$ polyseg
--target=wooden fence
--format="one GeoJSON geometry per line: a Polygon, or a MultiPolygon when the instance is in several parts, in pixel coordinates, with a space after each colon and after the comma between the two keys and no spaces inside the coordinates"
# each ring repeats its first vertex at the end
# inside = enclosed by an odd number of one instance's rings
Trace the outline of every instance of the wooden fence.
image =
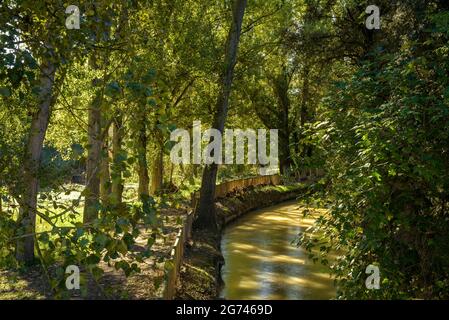
{"type": "Polygon", "coordinates": [[[183,226],[178,233],[173,247],[171,253],[169,260],[171,266],[166,270],[165,279],[162,285],[160,297],[165,300],[170,300],[174,299],[175,294],[176,290],[176,282],[178,278],[183,257],[185,244],[191,237],[192,227],[194,212],[191,210],[184,221],[183,226]]]}
{"type": "MultiPolygon", "coordinates": [[[[237,191],[242,190],[251,186],[272,185],[277,185],[281,184],[281,179],[280,175],[270,175],[268,176],[261,176],[252,178],[242,179],[225,182],[221,184],[216,185],[215,192],[215,199],[224,197],[230,193],[237,191]]],[[[200,192],[198,191],[191,194],[192,201],[191,206],[194,211],[196,210],[198,204],[200,192]]]]}
{"type": "Polygon", "coordinates": [[[281,181],[280,175],[271,175],[269,176],[263,176],[245,179],[236,180],[223,183],[216,186],[215,193],[215,199],[219,198],[224,197],[228,194],[240,190],[242,190],[251,186],[270,185],[279,185],[281,181]]]}

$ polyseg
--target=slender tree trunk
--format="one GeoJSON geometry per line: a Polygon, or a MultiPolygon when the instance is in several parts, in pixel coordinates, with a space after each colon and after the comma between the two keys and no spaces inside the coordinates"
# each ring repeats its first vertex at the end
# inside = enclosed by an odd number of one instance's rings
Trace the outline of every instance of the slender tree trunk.
{"type": "Polygon", "coordinates": [[[147,140],[146,125],[146,121],[145,117],[141,120],[140,128],[138,134],[138,167],[139,185],[138,190],[139,196],[149,196],[149,177],[148,173],[147,150],[147,140]]]}
{"type": "MultiPolygon", "coordinates": [[[[103,52],[93,52],[89,62],[92,68],[96,70],[102,70],[103,74],[102,78],[98,79],[102,86],[95,94],[95,96],[89,108],[88,115],[88,155],[86,167],[86,177],[85,200],[83,219],[83,223],[90,223],[97,219],[100,205],[100,175],[102,164],[102,149],[103,143],[102,128],[103,123],[102,108],[105,86],[108,80],[108,76],[106,71],[108,67],[111,53],[107,50],[103,52]]],[[[99,42],[104,33],[110,33],[110,26],[104,31],[98,26],[95,31],[95,40],[99,42]]]]}
{"type": "Polygon", "coordinates": [[[279,148],[280,146],[279,155],[279,163],[280,173],[283,174],[287,174],[291,165],[290,141],[289,136],[288,129],[286,132],[285,128],[282,130],[280,130],[279,139],[279,148]]]}
{"type": "Polygon", "coordinates": [[[280,170],[281,174],[287,174],[291,164],[290,139],[289,110],[290,112],[290,100],[288,95],[289,83],[288,75],[285,66],[280,75],[274,79],[273,88],[278,101],[278,105],[280,109],[280,121],[281,125],[279,135],[279,144],[280,148],[279,157],[280,170]]]}
{"type": "Polygon", "coordinates": [[[156,157],[154,160],[152,168],[151,182],[151,186],[150,193],[153,195],[157,194],[162,188],[163,184],[163,153],[162,146],[158,146],[156,157]]]}
{"type": "Polygon", "coordinates": [[[297,129],[293,132],[293,137],[292,135],[294,147],[295,158],[299,157],[301,152],[300,145],[300,134],[297,129]]]}
{"type": "Polygon", "coordinates": [[[118,114],[115,118],[113,122],[112,145],[112,158],[113,160],[111,177],[112,191],[112,198],[115,205],[120,205],[122,201],[123,185],[123,180],[122,176],[123,166],[120,155],[122,151],[123,131],[122,115],[118,114]]]}
{"type": "Polygon", "coordinates": [[[49,59],[43,62],[41,66],[40,86],[39,107],[37,111],[33,116],[27,144],[24,164],[23,169],[23,176],[24,188],[21,203],[20,215],[18,221],[20,225],[21,237],[18,241],[16,247],[16,257],[19,262],[26,263],[31,263],[34,259],[35,235],[34,237],[37,209],[37,198],[39,185],[38,174],[43,146],[43,144],[48,126],[52,105],[54,102],[53,89],[56,70],[56,65],[49,59]]]}
{"type": "MultiPolygon", "coordinates": [[[[308,108],[309,92],[309,85],[310,67],[306,64],[303,75],[304,80],[303,85],[301,105],[300,112],[300,124],[302,131],[299,141],[305,139],[304,130],[305,132],[305,126],[308,121],[310,121],[310,117],[308,108]]],[[[302,154],[303,159],[312,155],[312,148],[309,146],[305,146],[303,149],[303,156],[302,154]]]]}
{"type": "Polygon", "coordinates": [[[91,104],[88,116],[88,155],[86,169],[86,180],[85,199],[84,214],[83,219],[84,223],[89,223],[98,218],[99,201],[100,191],[100,175],[102,143],[101,132],[101,93],[98,93],[91,104]]]}
{"type": "MultiPolygon", "coordinates": [[[[233,18],[226,45],[224,63],[220,80],[220,89],[217,101],[213,127],[223,133],[228,111],[229,98],[231,91],[235,65],[236,66],[238,49],[241,33],[242,24],[246,6],[248,0],[235,0],[233,8],[233,18]]],[[[215,186],[218,168],[217,164],[206,165],[203,173],[198,213],[198,217],[195,222],[195,228],[200,229],[207,229],[215,231],[217,230],[214,201],[215,199],[215,186]]]]}
{"type": "Polygon", "coordinates": [[[170,188],[173,184],[173,179],[174,171],[175,167],[173,163],[171,163],[170,167],[169,182],[169,184],[170,188]]]}
{"type": "MultiPolygon", "coordinates": [[[[106,134],[103,141],[102,146],[101,159],[100,182],[100,198],[103,204],[107,206],[109,202],[109,198],[112,191],[111,188],[110,166],[109,149],[109,136],[110,135],[106,134]]],[[[109,131],[107,127],[103,129],[109,131]]]]}
{"type": "Polygon", "coordinates": [[[287,104],[285,107],[284,105],[283,116],[283,122],[282,120],[283,130],[282,128],[283,134],[280,135],[283,136],[282,147],[282,152],[283,156],[281,169],[283,174],[287,173],[291,164],[290,140],[290,131],[288,118],[289,116],[289,107],[287,104]]]}
{"type": "Polygon", "coordinates": [[[195,164],[192,165],[193,176],[196,178],[198,177],[198,169],[199,165],[195,164]]]}
{"type": "MultiPolygon", "coordinates": [[[[123,114],[119,111],[113,116],[112,127],[112,146],[111,157],[112,161],[110,169],[111,187],[111,196],[109,197],[110,203],[114,208],[122,208],[122,197],[124,188],[124,184],[122,174],[124,170],[124,165],[122,155],[122,146],[124,133],[123,122],[123,114]]],[[[123,5],[120,15],[120,21],[118,25],[116,36],[121,41],[125,40],[129,29],[129,23],[127,5],[123,5]]]]}

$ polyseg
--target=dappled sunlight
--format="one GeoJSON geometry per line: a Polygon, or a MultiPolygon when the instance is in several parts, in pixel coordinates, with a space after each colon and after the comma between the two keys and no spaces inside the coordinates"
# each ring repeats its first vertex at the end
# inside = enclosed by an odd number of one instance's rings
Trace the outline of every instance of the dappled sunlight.
{"type": "MultiPolygon", "coordinates": [[[[251,254],[246,254],[245,256],[245,260],[258,260],[263,262],[266,261],[267,257],[270,259],[270,262],[275,263],[282,263],[294,265],[295,264],[299,265],[303,265],[306,263],[306,259],[284,255],[275,255],[271,254],[271,255],[262,254],[261,255],[259,251],[257,253],[251,254]]],[[[232,251],[233,254],[241,254],[241,252],[236,251],[232,251]]],[[[292,248],[296,250],[298,249],[294,248],[292,248]]],[[[267,253],[267,251],[264,252],[267,253]]]]}
{"type": "Polygon", "coordinates": [[[228,299],[328,299],[335,297],[335,289],[327,267],[309,260],[308,255],[302,248],[295,247],[292,243],[299,234],[312,225],[319,215],[326,214],[325,210],[313,209],[309,216],[303,218],[304,208],[299,207],[296,201],[253,212],[243,217],[227,228],[222,241],[222,251],[226,262],[222,270],[222,275],[225,285],[222,296],[228,299]]]}

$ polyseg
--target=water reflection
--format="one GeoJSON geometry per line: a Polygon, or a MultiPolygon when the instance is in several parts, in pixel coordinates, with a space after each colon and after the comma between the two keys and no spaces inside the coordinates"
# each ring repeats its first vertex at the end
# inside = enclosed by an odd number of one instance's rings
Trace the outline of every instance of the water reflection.
{"type": "Polygon", "coordinates": [[[291,243],[302,229],[302,232],[313,223],[313,219],[304,219],[296,201],[283,204],[254,212],[245,216],[227,228],[223,236],[222,245],[222,250],[226,263],[222,270],[222,275],[225,285],[221,295],[227,299],[271,299],[275,300],[284,299],[330,299],[335,297],[335,288],[326,268],[319,264],[315,264],[307,258],[307,253],[302,249],[294,247],[291,243]]]}

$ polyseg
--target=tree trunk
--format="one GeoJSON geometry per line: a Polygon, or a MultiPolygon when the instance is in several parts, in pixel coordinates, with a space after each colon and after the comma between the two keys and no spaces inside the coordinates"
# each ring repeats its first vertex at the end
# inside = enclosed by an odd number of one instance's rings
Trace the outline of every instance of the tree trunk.
{"type": "Polygon", "coordinates": [[[138,134],[138,170],[139,182],[138,193],[140,197],[149,195],[149,177],[148,173],[147,150],[147,140],[146,125],[145,121],[146,121],[145,117],[141,120],[140,128],[138,134]]]}
{"type": "Polygon", "coordinates": [[[300,142],[300,134],[297,127],[295,129],[292,135],[293,140],[294,150],[295,160],[296,158],[297,160],[301,153],[300,142]]]}
{"type": "MultiPolygon", "coordinates": [[[[106,71],[109,65],[110,57],[110,52],[107,50],[101,53],[94,51],[89,60],[90,66],[95,70],[102,70],[103,72],[101,79],[96,79],[103,86],[95,94],[95,96],[89,108],[88,115],[88,155],[86,167],[86,177],[85,200],[83,219],[83,223],[90,223],[97,219],[100,206],[100,175],[102,164],[102,155],[103,139],[102,130],[103,124],[102,107],[105,90],[105,85],[108,80],[108,75],[106,71]]],[[[97,26],[95,32],[95,40],[99,42],[104,33],[110,33],[110,25],[104,30],[97,26]]]]}
{"type": "Polygon", "coordinates": [[[88,120],[88,155],[86,169],[86,180],[85,199],[84,214],[83,219],[84,223],[89,223],[98,218],[100,187],[100,174],[102,142],[101,133],[101,94],[98,93],[91,104],[89,109],[88,120]]]}
{"type": "Polygon", "coordinates": [[[163,184],[163,151],[162,146],[159,146],[157,152],[156,157],[154,160],[152,168],[151,181],[151,188],[150,193],[153,195],[157,194],[162,188],[163,184]]]}
{"type": "MultiPolygon", "coordinates": [[[[310,121],[310,117],[308,108],[309,92],[309,86],[310,68],[307,64],[304,69],[303,78],[303,85],[301,105],[300,112],[300,124],[302,132],[299,139],[300,141],[306,138],[304,134],[306,122],[310,121]]],[[[310,157],[312,154],[312,150],[311,146],[304,146],[302,155],[303,161],[306,157],[310,157]]]]}
{"type": "Polygon", "coordinates": [[[280,121],[281,125],[279,133],[279,144],[280,150],[279,154],[280,174],[287,174],[291,165],[290,138],[289,112],[290,108],[290,100],[288,95],[289,85],[289,81],[287,71],[284,66],[280,75],[274,79],[274,92],[276,95],[280,109],[280,121]]]}
{"type": "Polygon", "coordinates": [[[280,173],[283,174],[287,174],[291,165],[290,143],[289,135],[288,131],[285,131],[285,127],[284,129],[279,131],[279,148],[280,146],[279,155],[279,165],[280,173]]]}
{"type": "Polygon", "coordinates": [[[192,169],[194,178],[197,178],[198,176],[198,171],[199,165],[195,164],[192,164],[192,169]]]}
{"type": "MultiPolygon", "coordinates": [[[[227,40],[225,52],[224,63],[220,80],[220,89],[217,101],[213,127],[223,133],[228,111],[229,96],[230,96],[235,66],[237,61],[238,46],[240,40],[242,24],[246,6],[248,0],[235,0],[233,8],[233,18],[227,40]]],[[[206,165],[203,173],[198,212],[198,217],[194,224],[195,228],[200,229],[207,229],[215,231],[217,230],[214,201],[215,199],[215,186],[218,168],[217,164],[206,165]]]]}
{"type": "MultiPolygon", "coordinates": [[[[112,191],[111,188],[111,182],[110,171],[109,164],[110,166],[109,151],[109,136],[110,135],[106,134],[103,141],[102,146],[101,159],[100,182],[100,198],[104,206],[107,206],[109,202],[109,198],[112,191]]],[[[109,131],[107,127],[103,129],[109,131]]]]}
{"type": "Polygon", "coordinates": [[[112,158],[113,160],[111,177],[112,191],[112,198],[115,206],[121,205],[124,186],[123,188],[123,180],[122,176],[123,166],[120,155],[122,151],[123,131],[122,115],[118,114],[115,118],[113,122],[112,145],[112,158]]]}
{"type": "Polygon", "coordinates": [[[56,66],[48,59],[43,62],[41,66],[40,86],[39,109],[34,114],[32,119],[28,141],[26,147],[26,151],[23,168],[23,176],[24,188],[21,203],[20,215],[18,221],[20,225],[21,234],[16,246],[16,257],[19,262],[26,263],[30,263],[34,260],[35,232],[35,227],[37,210],[38,182],[38,174],[43,146],[51,112],[52,104],[54,103],[53,88],[56,70],[56,66]]]}
{"type": "MultiPolygon", "coordinates": [[[[171,163],[170,168],[169,181],[169,183],[170,189],[173,184],[173,178],[175,167],[173,163],[171,163]]],[[[1,210],[1,206],[0,208],[1,210]]]]}

